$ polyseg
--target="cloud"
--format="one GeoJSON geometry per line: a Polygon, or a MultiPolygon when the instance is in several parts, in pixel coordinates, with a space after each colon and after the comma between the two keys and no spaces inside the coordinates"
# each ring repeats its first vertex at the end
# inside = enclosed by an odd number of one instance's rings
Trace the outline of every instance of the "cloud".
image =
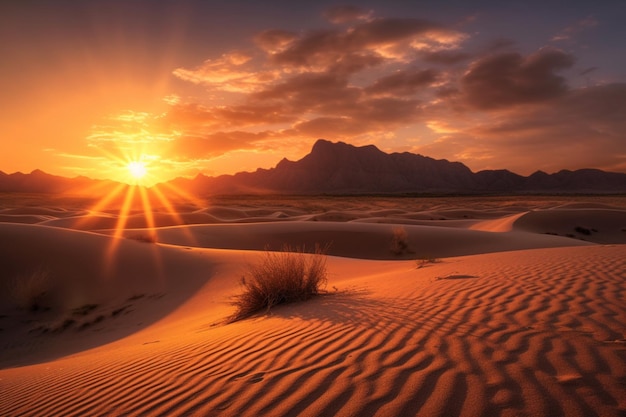
{"type": "Polygon", "coordinates": [[[525,57],[518,53],[505,53],[493,54],[473,62],[460,81],[461,88],[469,105],[481,109],[494,109],[521,104],[544,101],[559,97],[567,91],[567,84],[565,78],[556,74],[557,71],[571,67],[574,63],[574,56],[556,49],[544,48],[535,53],[525,57]]]}
{"type": "Polygon", "coordinates": [[[358,7],[350,5],[341,5],[332,7],[325,11],[323,15],[326,19],[332,23],[338,24],[351,22],[361,20],[368,20],[373,15],[373,11],[367,11],[358,7]]]}
{"type": "Polygon", "coordinates": [[[323,73],[304,73],[290,78],[281,83],[268,88],[251,96],[253,100],[278,103],[282,103],[285,110],[303,116],[310,111],[319,111],[324,108],[342,103],[355,103],[360,98],[360,89],[349,86],[347,78],[335,74],[323,73]]]}
{"type": "Polygon", "coordinates": [[[480,122],[466,124],[454,132],[448,132],[433,143],[415,149],[420,152],[439,157],[445,157],[465,161],[473,170],[507,168],[526,175],[537,169],[553,172],[563,169],[576,169],[594,167],[612,171],[626,171],[626,141],[624,137],[626,130],[626,120],[622,117],[626,112],[626,84],[616,83],[572,90],[549,103],[540,103],[489,116],[480,122]]]}
{"type": "Polygon", "coordinates": [[[335,112],[328,112],[329,115],[315,118],[296,123],[291,133],[306,137],[344,139],[366,134],[370,136],[383,133],[397,128],[401,125],[414,122],[420,115],[418,100],[387,98],[375,98],[360,101],[357,105],[347,105],[335,112]],[[333,113],[341,116],[332,116],[333,113]]]}
{"type": "Polygon", "coordinates": [[[398,71],[391,75],[380,78],[371,85],[364,89],[366,92],[373,95],[383,95],[388,94],[402,96],[409,96],[414,94],[420,90],[433,84],[438,80],[439,75],[435,70],[429,69],[423,70],[415,69],[398,71]]]}
{"type": "Polygon", "coordinates": [[[173,71],[173,75],[185,81],[203,85],[217,90],[233,92],[241,92],[245,93],[257,90],[261,86],[276,79],[279,75],[273,71],[259,71],[251,67],[246,69],[246,65],[251,61],[252,57],[248,55],[238,52],[231,52],[213,60],[207,60],[199,67],[192,69],[179,68],[173,71]]]}
{"type": "Polygon", "coordinates": [[[597,26],[600,23],[593,16],[589,16],[585,18],[576,22],[572,25],[568,26],[552,37],[551,41],[563,41],[572,39],[576,35],[590,28],[597,26]]]}
{"type": "Polygon", "coordinates": [[[322,138],[360,143],[376,143],[384,149],[392,150],[388,141],[422,143],[412,150],[430,156],[463,161],[474,170],[508,168],[526,175],[537,168],[548,171],[589,166],[626,171],[624,125],[626,95],[623,84],[591,85],[584,89],[572,89],[565,78],[575,63],[574,56],[558,49],[546,47],[529,54],[520,54],[514,41],[498,39],[473,52],[460,48],[469,35],[435,22],[409,18],[381,18],[355,7],[342,6],[327,10],[324,17],[337,24],[329,29],[295,32],[277,29],[264,30],[253,38],[256,50],[245,53],[231,51],[191,69],[178,68],[173,75],[211,91],[218,90],[237,93],[234,100],[218,105],[204,104],[178,96],[169,102],[169,110],[154,119],[164,131],[177,132],[168,143],[170,151],[185,160],[209,159],[241,151],[276,155],[276,160],[306,151],[304,144],[322,138]]]}
{"type": "Polygon", "coordinates": [[[330,66],[347,55],[372,56],[395,60],[403,60],[416,51],[425,50],[436,50],[454,48],[467,37],[464,34],[433,22],[425,20],[408,18],[376,18],[361,22],[343,31],[335,30],[325,30],[309,32],[283,43],[281,50],[271,56],[274,63],[296,67],[304,67],[322,69],[330,66]]]}
{"type": "Polygon", "coordinates": [[[277,29],[270,29],[261,32],[254,37],[255,42],[264,52],[271,54],[275,54],[285,50],[288,46],[298,38],[297,34],[293,32],[277,29]]]}
{"type": "Polygon", "coordinates": [[[461,63],[470,59],[472,55],[468,53],[464,52],[443,50],[438,50],[434,51],[424,51],[419,54],[420,58],[424,61],[430,63],[448,65],[453,65],[461,63]]]}

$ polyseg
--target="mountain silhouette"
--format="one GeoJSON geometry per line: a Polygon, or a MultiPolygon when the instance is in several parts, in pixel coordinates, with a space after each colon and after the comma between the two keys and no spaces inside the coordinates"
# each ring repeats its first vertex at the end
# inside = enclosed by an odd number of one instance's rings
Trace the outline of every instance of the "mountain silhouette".
{"type": "MultiPolygon", "coordinates": [[[[359,147],[341,142],[332,142],[320,139],[314,145],[310,153],[298,161],[281,160],[274,168],[214,177],[210,177],[200,174],[193,178],[176,178],[168,183],[174,187],[199,196],[227,194],[295,194],[301,195],[384,194],[554,194],[562,193],[626,194],[626,174],[601,171],[596,169],[564,170],[551,174],[538,171],[529,176],[522,176],[507,170],[486,170],[475,173],[462,163],[436,159],[406,152],[388,154],[371,145],[359,147]]],[[[91,180],[85,177],[67,178],[46,174],[38,169],[29,174],[17,173],[7,174],[0,171],[0,192],[27,192],[48,193],[75,192],[98,183],[116,184],[111,181],[91,180]]]]}
{"type": "Polygon", "coordinates": [[[594,169],[583,169],[575,171],[564,170],[550,175],[540,171],[526,177],[504,170],[491,170],[474,173],[462,163],[439,160],[408,152],[386,154],[373,145],[358,147],[341,142],[334,143],[320,138],[315,144],[309,154],[297,161],[282,160],[273,168],[216,177],[208,177],[201,174],[193,179],[178,178],[172,181],[173,185],[197,194],[256,194],[261,193],[310,195],[315,194],[390,194],[407,193],[462,194],[547,193],[626,193],[626,174],[606,172],[594,169]]]}

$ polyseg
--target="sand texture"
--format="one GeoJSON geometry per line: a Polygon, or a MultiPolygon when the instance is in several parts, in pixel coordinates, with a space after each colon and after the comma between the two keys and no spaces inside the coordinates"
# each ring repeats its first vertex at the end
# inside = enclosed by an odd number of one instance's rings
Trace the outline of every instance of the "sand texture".
{"type": "Polygon", "coordinates": [[[626,408],[626,198],[467,198],[431,199],[339,198],[231,199],[124,212],[74,200],[60,201],[0,200],[0,416],[512,416],[625,416],[626,408]],[[249,265],[260,261],[266,249],[277,250],[283,246],[312,248],[317,244],[328,245],[326,293],[306,302],[283,305],[240,322],[229,323],[232,297],[241,292],[240,279],[249,265]],[[393,236],[402,228],[407,243],[400,252],[392,250],[393,236]]]}

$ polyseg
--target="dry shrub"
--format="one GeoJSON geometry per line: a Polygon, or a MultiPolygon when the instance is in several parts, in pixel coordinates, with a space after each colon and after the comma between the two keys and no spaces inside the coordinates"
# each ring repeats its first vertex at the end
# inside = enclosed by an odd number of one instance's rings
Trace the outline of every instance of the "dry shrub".
{"type": "Polygon", "coordinates": [[[44,305],[46,297],[50,288],[50,275],[48,271],[44,269],[35,269],[32,273],[28,274],[14,276],[9,282],[9,293],[19,307],[28,309],[32,311],[36,311],[45,307],[44,305]]]}
{"type": "Polygon", "coordinates": [[[424,267],[428,265],[429,264],[433,264],[441,262],[439,259],[431,256],[424,256],[417,259],[416,260],[416,268],[419,269],[424,267]]]}
{"type": "Polygon", "coordinates": [[[400,255],[404,253],[409,253],[409,249],[408,234],[404,227],[394,227],[392,230],[392,238],[391,245],[390,249],[392,253],[396,255],[400,255]]]}
{"type": "Polygon", "coordinates": [[[305,254],[302,250],[286,247],[280,252],[267,251],[260,263],[249,266],[247,272],[242,278],[243,293],[237,295],[232,303],[237,309],[236,313],[230,318],[231,322],[243,319],[263,310],[267,311],[276,305],[293,302],[306,300],[321,293],[327,282],[326,257],[324,249],[317,246],[313,254],[305,254]]]}
{"type": "Polygon", "coordinates": [[[135,240],[140,242],[149,243],[156,243],[157,240],[155,235],[151,234],[135,234],[137,235],[132,235],[128,236],[128,239],[135,240]]]}

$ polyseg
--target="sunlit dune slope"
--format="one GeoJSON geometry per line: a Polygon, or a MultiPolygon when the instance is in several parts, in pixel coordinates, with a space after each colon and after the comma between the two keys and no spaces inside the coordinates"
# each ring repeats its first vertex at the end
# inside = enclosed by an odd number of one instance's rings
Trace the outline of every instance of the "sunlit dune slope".
{"type": "MultiPolygon", "coordinates": [[[[626,310],[622,297],[625,291],[625,246],[596,246],[507,252],[452,258],[417,269],[414,262],[378,261],[332,258],[328,261],[330,295],[275,309],[271,315],[226,325],[218,320],[231,310],[224,300],[235,290],[230,277],[240,272],[241,252],[198,251],[222,260],[214,276],[167,317],[115,342],[47,363],[0,370],[5,395],[0,397],[0,411],[6,415],[213,415],[236,416],[279,415],[397,416],[416,415],[507,416],[596,415],[620,417],[626,410],[622,387],[626,376],[624,357],[626,310]]],[[[97,328],[85,330],[96,335],[115,325],[109,319],[97,328]]],[[[42,335],[70,340],[80,332],[73,329],[59,335],[42,335]]],[[[147,310],[159,308],[157,301],[147,300],[136,307],[147,310]]]]}

